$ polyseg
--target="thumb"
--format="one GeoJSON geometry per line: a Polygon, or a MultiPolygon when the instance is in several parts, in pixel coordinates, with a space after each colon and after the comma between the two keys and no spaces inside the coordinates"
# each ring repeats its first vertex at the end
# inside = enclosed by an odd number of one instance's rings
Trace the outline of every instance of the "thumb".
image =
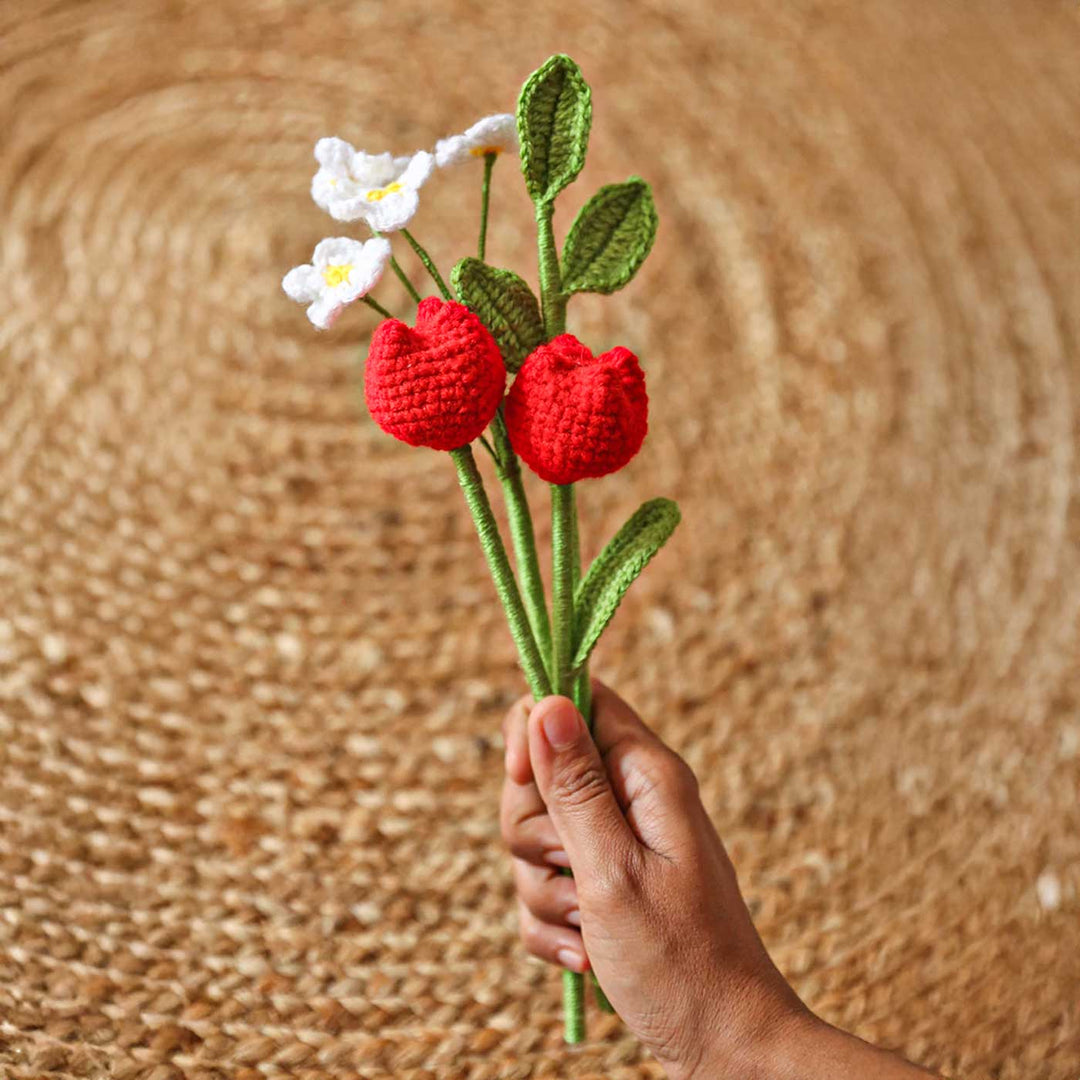
{"type": "Polygon", "coordinates": [[[552,696],[543,699],[531,710],[528,723],[529,749],[536,784],[575,873],[580,877],[591,872],[606,874],[633,856],[637,842],[619,806],[598,750],[579,712],[568,698],[552,696]]]}

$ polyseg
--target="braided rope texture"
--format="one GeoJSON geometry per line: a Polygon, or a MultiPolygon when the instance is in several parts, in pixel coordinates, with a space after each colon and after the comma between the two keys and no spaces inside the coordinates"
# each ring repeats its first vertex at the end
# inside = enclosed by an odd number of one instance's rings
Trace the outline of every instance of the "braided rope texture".
{"type": "Polygon", "coordinates": [[[518,455],[539,476],[550,483],[565,484],[604,476],[623,468],[641,448],[647,431],[648,402],[644,375],[635,355],[621,346],[595,357],[573,334],[562,334],[536,349],[525,361],[507,395],[505,415],[511,442],[518,455]]]}
{"type": "Polygon", "coordinates": [[[466,445],[481,436],[494,416],[504,394],[506,371],[497,343],[477,315],[462,304],[429,296],[418,305],[415,328],[395,318],[382,321],[372,336],[364,374],[365,401],[372,418],[383,431],[411,445],[447,451],[466,445]]]}
{"type": "MultiPolygon", "coordinates": [[[[1080,29],[1072,3],[943,4],[938,0],[684,0],[629,7],[618,0],[517,5],[158,0],[8,0],[0,6],[0,260],[6,292],[0,312],[0,1069],[3,1080],[336,1080],[660,1076],[616,1020],[591,1010],[586,1044],[562,1046],[560,980],[518,945],[510,871],[497,834],[501,713],[525,687],[449,458],[391,440],[369,418],[358,389],[374,313],[353,304],[324,335],[279,290],[281,274],[339,228],[306,196],[314,139],[332,132],[370,149],[407,153],[513,102],[524,75],[558,48],[578,59],[596,97],[588,165],[559,201],[557,235],[602,184],[638,173],[651,183],[663,225],[649,260],[617,298],[575,297],[569,326],[598,352],[619,343],[643,358],[652,394],[650,439],[626,469],[578,490],[587,561],[646,498],[676,498],[685,520],[625,598],[592,661],[693,765],[768,947],[799,991],[824,1016],[960,1078],[1074,1080],[1080,1073],[1080,426],[1080,275],[1080,29]]],[[[414,230],[444,270],[475,250],[481,164],[426,184],[414,230]]],[[[509,156],[495,167],[489,258],[535,282],[535,221],[509,156]]],[[[403,289],[389,273],[375,293],[401,319],[414,321],[403,289]]],[[[547,487],[525,471],[533,507],[546,507],[547,487]]],[[[543,564],[548,564],[547,512],[536,513],[543,564]]],[[[423,280],[410,249],[394,242],[406,270],[423,280]]],[[[476,453],[498,512],[492,464],[476,453]]]]}

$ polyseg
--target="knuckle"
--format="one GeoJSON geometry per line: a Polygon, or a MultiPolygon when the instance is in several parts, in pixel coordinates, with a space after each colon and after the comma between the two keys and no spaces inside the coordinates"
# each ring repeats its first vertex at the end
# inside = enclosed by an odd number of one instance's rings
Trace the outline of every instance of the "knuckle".
{"type": "Polygon", "coordinates": [[[685,793],[697,794],[698,789],[698,781],[695,773],[686,761],[679,755],[673,752],[669,752],[669,758],[665,768],[667,784],[674,790],[685,793]]]}
{"type": "Polygon", "coordinates": [[[539,914],[537,909],[542,906],[542,901],[544,897],[544,890],[534,878],[519,866],[515,871],[515,885],[518,897],[528,910],[535,915],[539,914]]]}
{"type": "Polygon", "coordinates": [[[546,954],[544,936],[540,926],[530,919],[523,919],[521,926],[521,937],[523,945],[529,953],[544,959],[546,954]]]}
{"type": "Polygon", "coordinates": [[[526,859],[533,855],[532,847],[525,839],[517,835],[512,835],[504,839],[509,853],[514,857],[520,859],[526,859]]]}
{"type": "Polygon", "coordinates": [[[535,854],[535,845],[523,823],[519,820],[512,816],[507,816],[501,822],[501,834],[504,845],[510,854],[516,858],[527,859],[532,858],[535,854]]]}
{"type": "Polygon", "coordinates": [[[589,881],[578,886],[586,900],[601,906],[605,910],[610,910],[628,893],[626,877],[616,868],[608,868],[592,876],[589,881]]]}
{"type": "Polygon", "coordinates": [[[677,754],[665,747],[657,747],[649,751],[642,764],[642,774],[649,789],[678,796],[694,795],[698,789],[697,779],[689,765],[677,754]]]}
{"type": "Polygon", "coordinates": [[[562,769],[556,780],[557,793],[560,800],[566,806],[577,809],[587,806],[604,796],[608,790],[608,780],[599,762],[595,760],[570,763],[562,769]]]}
{"type": "Polygon", "coordinates": [[[622,903],[626,903],[641,893],[643,886],[642,868],[636,854],[632,851],[626,859],[605,860],[602,866],[596,868],[587,879],[578,882],[579,894],[585,894],[589,902],[610,910],[622,903]]]}

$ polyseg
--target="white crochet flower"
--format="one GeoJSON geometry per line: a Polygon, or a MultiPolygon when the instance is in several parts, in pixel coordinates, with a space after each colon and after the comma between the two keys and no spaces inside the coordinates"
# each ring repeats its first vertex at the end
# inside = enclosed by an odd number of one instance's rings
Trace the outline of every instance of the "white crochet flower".
{"type": "Polygon", "coordinates": [[[515,117],[511,114],[497,114],[483,118],[464,132],[438,141],[435,148],[435,161],[440,168],[461,163],[476,158],[482,158],[489,153],[499,154],[505,151],[517,151],[518,139],[515,117]]]}
{"type": "Polygon", "coordinates": [[[349,222],[363,219],[374,231],[382,233],[396,231],[406,226],[416,212],[419,200],[418,193],[433,169],[433,155],[423,150],[410,156],[394,157],[388,153],[372,155],[356,150],[347,142],[338,138],[322,138],[315,145],[315,157],[320,166],[312,181],[311,193],[315,202],[337,220],[349,222]]]}
{"type": "Polygon", "coordinates": [[[329,329],[345,305],[369,292],[380,280],[391,252],[390,242],[382,237],[362,242],[351,238],[337,237],[323,240],[315,247],[311,263],[293,268],[283,279],[283,289],[291,299],[309,304],[307,314],[312,323],[320,329],[329,329]]]}

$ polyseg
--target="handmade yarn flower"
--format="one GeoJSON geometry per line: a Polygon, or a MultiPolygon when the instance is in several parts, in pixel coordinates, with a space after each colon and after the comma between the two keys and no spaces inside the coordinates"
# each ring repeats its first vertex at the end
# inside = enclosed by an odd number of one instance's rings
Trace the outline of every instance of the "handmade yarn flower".
{"type": "Polygon", "coordinates": [[[322,239],[315,247],[311,263],[295,267],[286,274],[282,282],[283,289],[291,299],[308,304],[307,314],[312,323],[320,329],[328,329],[336,319],[345,305],[365,295],[379,283],[391,253],[391,246],[388,240],[376,238],[363,242],[347,237],[322,239]]]}
{"type": "Polygon", "coordinates": [[[401,230],[414,216],[419,204],[419,191],[431,174],[434,164],[433,156],[425,150],[406,157],[394,157],[387,153],[372,155],[354,149],[348,142],[334,136],[318,140],[314,151],[319,167],[312,180],[311,193],[315,202],[337,220],[347,222],[363,220],[375,231],[385,233],[401,230]]]}
{"type": "Polygon", "coordinates": [[[382,322],[373,334],[365,370],[365,399],[371,416],[382,430],[406,443],[446,451],[462,447],[480,437],[494,417],[504,394],[506,371],[497,343],[478,317],[464,305],[429,297],[420,303],[414,329],[394,318],[382,322]]]}
{"type": "Polygon", "coordinates": [[[492,155],[497,155],[507,151],[516,151],[519,144],[514,114],[495,114],[483,118],[461,133],[439,140],[435,148],[435,162],[441,168],[492,155]]]}
{"type": "Polygon", "coordinates": [[[635,355],[621,346],[597,357],[572,334],[563,334],[532,352],[522,366],[508,396],[505,413],[512,448],[539,477],[553,484],[570,484],[584,479],[601,477],[622,468],[639,451],[647,430],[647,400],[644,375],[635,355]]]}
{"type": "MultiPolygon", "coordinates": [[[[307,313],[318,326],[328,326],[346,302],[358,298],[385,318],[373,332],[365,370],[365,400],[374,423],[408,445],[449,451],[530,689],[536,700],[553,692],[571,696],[587,720],[591,718],[588,660],[629,587],[671,535],[680,519],[677,505],[664,498],[649,499],[633,514],[581,575],[576,481],[603,476],[622,467],[639,451],[646,434],[648,405],[642,368],[631,350],[619,347],[597,355],[566,330],[567,304],[576,293],[614,293],[632,280],[652,246],[658,221],[649,186],[637,177],[602,187],[583,205],[559,250],[554,231],[554,201],[583,168],[592,114],[590,89],[570,57],[554,55],[525,81],[515,113],[485,117],[461,134],[439,141],[434,152],[403,158],[361,153],[339,138],[320,139],[312,195],[338,221],[364,221],[377,233],[395,233],[405,240],[441,293],[425,300],[391,252],[389,240],[326,239],[316,247],[312,263],[289,272],[283,284],[289,296],[311,303],[307,313]],[[458,260],[447,281],[408,228],[435,160],[443,167],[477,158],[483,160],[477,254],[458,260]],[[503,152],[516,149],[537,225],[539,297],[522,276],[484,261],[493,168],[503,152]],[[521,461],[551,485],[551,601],[548,605],[521,461]],[[412,327],[367,295],[388,262],[418,308],[412,327]],[[490,455],[504,498],[514,558],[512,566],[472,446],[490,455]],[[516,376],[506,396],[507,373],[516,376]]],[[[584,1038],[584,981],[580,973],[563,972],[566,1041],[584,1038]]],[[[610,1011],[600,986],[595,986],[597,1003],[610,1011]]]]}

